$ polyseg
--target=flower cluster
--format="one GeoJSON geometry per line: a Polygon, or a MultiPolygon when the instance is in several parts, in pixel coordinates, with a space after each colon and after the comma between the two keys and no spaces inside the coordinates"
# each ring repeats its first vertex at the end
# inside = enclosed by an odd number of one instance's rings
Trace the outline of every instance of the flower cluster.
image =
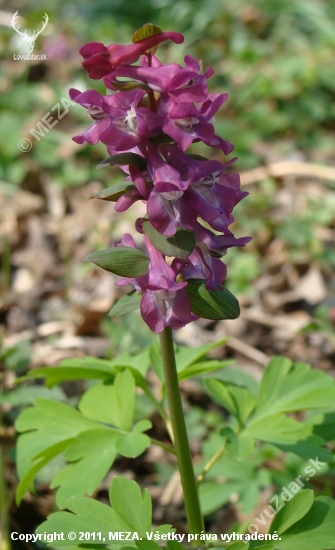
{"type": "MultiPolygon", "coordinates": [[[[69,90],[71,99],[86,108],[93,121],[87,130],[73,138],[76,143],[96,144],[100,141],[106,145],[112,165],[115,158],[126,175],[123,192],[117,194],[115,209],[119,212],[125,211],[135,202],[141,200],[146,206],[146,216],[136,221],[136,230],[144,235],[144,240],[150,262],[148,273],[138,277],[125,277],[116,284],[132,283],[137,291],[143,293],[140,305],[142,317],[154,332],[159,333],[167,326],[177,329],[196,318],[187,290],[188,280],[203,279],[206,290],[212,292],[223,289],[222,284],[226,276],[226,267],[221,258],[229,247],[245,245],[251,238],[235,238],[228,226],[234,221],[232,214],[234,206],[248,194],[241,191],[238,174],[226,171],[236,159],[223,163],[186,152],[192,144],[200,141],[209,147],[218,149],[226,156],[234,150],[232,144],[216,135],[213,124],[214,116],[227,99],[227,94],[209,93],[207,81],[214,71],[209,68],[202,74],[200,62],[188,55],[184,58],[184,66],[175,63],[163,65],[154,53],[159,43],[170,40],[178,44],[183,42],[183,36],[175,32],[163,32],[158,28],[148,24],[144,37],[129,45],[113,45],[106,47],[100,43],[88,43],[79,50],[84,58],[83,65],[92,79],[102,79],[107,89],[105,97],[93,89],[83,92],[73,89],[69,90]],[[172,262],[167,263],[165,254],[158,250],[144,229],[147,223],[167,241],[179,231],[192,232],[194,245],[187,255],[177,253],[172,262]]],[[[135,243],[131,235],[125,235],[121,243],[123,247],[135,248],[135,243]]]]}

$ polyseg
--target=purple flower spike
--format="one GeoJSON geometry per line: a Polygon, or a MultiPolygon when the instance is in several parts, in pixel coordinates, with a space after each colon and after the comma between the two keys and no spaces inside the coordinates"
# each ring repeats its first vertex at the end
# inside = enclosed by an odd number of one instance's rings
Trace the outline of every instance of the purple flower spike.
{"type": "MultiPolygon", "coordinates": [[[[179,44],[183,42],[182,34],[171,32],[163,32],[128,45],[111,45],[107,47],[95,42],[85,45],[80,51],[84,58],[83,64],[92,79],[101,79],[112,92],[104,96],[92,89],[83,93],[74,89],[70,90],[71,99],[85,108],[93,121],[89,128],[72,139],[78,143],[104,143],[110,156],[117,156],[110,164],[117,164],[126,173],[125,184],[117,185],[114,196],[118,197],[115,207],[116,212],[123,212],[138,201],[142,202],[144,211],[135,223],[135,230],[143,236],[150,260],[148,273],[138,278],[123,277],[116,284],[122,287],[130,282],[142,295],[140,306],[141,315],[153,332],[160,333],[167,327],[179,329],[198,317],[191,310],[191,305],[198,314],[201,301],[194,304],[194,290],[198,284],[191,279],[203,280],[206,291],[219,293],[226,278],[227,268],[221,259],[230,247],[243,246],[250,241],[250,237],[236,238],[228,227],[234,222],[233,209],[248,193],[241,191],[238,173],[226,172],[236,158],[223,163],[219,160],[209,160],[199,155],[187,153],[190,146],[198,142],[228,155],[234,148],[230,142],[215,134],[214,117],[220,108],[228,100],[228,94],[209,92],[207,81],[213,74],[211,67],[202,72],[201,63],[189,55],[185,56],[183,65],[172,63],[164,65],[151,50],[167,39],[179,44]],[[168,263],[166,257],[176,254],[175,258],[168,263]],[[202,220],[211,228],[203,227],[202,220]]],[[[135,248],[135,242],[131,235],[125,234],[120,245],[135,248]]],[[[147,30],[154,32],[150,25],[147,30]]],[[[209,314],[205,307],[204,314],[209,314]]]]}

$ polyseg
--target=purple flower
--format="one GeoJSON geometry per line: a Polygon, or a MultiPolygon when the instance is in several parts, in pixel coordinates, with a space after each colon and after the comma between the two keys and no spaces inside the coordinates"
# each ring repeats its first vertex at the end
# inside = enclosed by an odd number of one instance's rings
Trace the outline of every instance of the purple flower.
{"type": "Polygon", "coordinates": [[[172,184],[165,184],[165,190],[159,192],[153,189],[150,194],[147,206],[148,217],[155,229],[166,236],[171,236],[175,234],[179,226],[189,229],[193,229],[197,219],[198,215],[197,211],[192,208],[185,200],[183,191],[180,191],[177,187],[172,184]]]}
{"type": "Polygon", "coordinates": [[[151,244],[148,238],[145,235],[144,240],[151,260],[150,264],[148,286],[142,298],[140,307],[142,316],[150,328],[156,333],[162,332],[166,326],[176,329],[181,328],[196,317],[191,312],[191,305],[184,288],[187,284],[187,282],[176,283],[176,274],[171,266],[167,265],[162,255],[151,244]]]}
{"type": "Polygon", "coordinates": [[[85,132],[74,137],[73,140],[81,144],[86,141],[91,144],[95,144],[99,141],[108,146],[112,146],[114,151],[121,152],[128,151],[134,147],[145,138],[156,133],[154,131],[159,129],[161,124],[161,119],[147,107],[140,106],[140,102],[145,94],[145,90],[134,90],[127,92],[119,92],[112,95],[104,96],[93,90],[89,90],[83,93],[71,88],[70,93],[71,99],[86,108],[88,113],[95,121],[85,132]]]}
{"type": "Polygon", "coordinates": [[[164,192],[169,185],[173,185],[175,189],[182,190],[187,189],[192,180],[192,175],[190,170],[180,170],[179,167],[174,167],[173,165],[166,162],[156,147],[151,147],[146,149],[146,156],[148,163],[147,169],[149,178],[152,180],[154,186],[157,191],[164,192]]]}
{"type": "Polygon", "coordinates": [[[72,100],[86,108],[88,113],[95,122],[83,133],[75,136],[71,139],[77,143],[82,144],[86,141],[91,144],[98,144],[102,132],[109,123],[107,115],[103,110],[102,106],[106,99],[101,94],[94,90],[88,90],[82,93],[78,90],[71,88],[69,91],[69,95],[72,100]]]}
{"type": "Polygon", "coordinates": [[[184,37],[180,33],[174,32],[163,32],[158,34],[128,45],[121,45],[113,44],[107,47],[101,43],[93,42],[85,44],[79,51],[84,58],[83,66],[88,72],[90,78],[95,79],[99,79],[111,72],[115,66],[134,63],[138,60],[140,56],[152,48],[167,40],[171,40],[178,44],[184,42],[184,37]]]}
{"type": "MultiPolygon", "coordinates": [[[[197,318],[191,311],[191,305],[185,289],[187,281],[176,283],[176,273],[173,268],[166,263],[161,253],[156,250],[150,242],[147,236],[143,236],[150,260],[149,270],[148,274],[138,278],[123,278],[115,284],[119,286],[123,286],[129,283],[133,285],[137,291],[144,292],[141,300],[140,307],[141,315],[152,331],[159,334],[167,326],[177,329],[181,328],[191,321],[197,318]]],[[[120,244],[114,246],[128,246],[132,248],[136,247],[134,240],[130,234],[125,234],[120,244]]]]}
{"type": "Polygon", "coordinates": [[[227,274],[227,268],[220,258],[226,254],[228,248],[234,246],[243,246],[251,240],[251,237],[245,237],[237,239],[232,235],[216,235],[212,232],[197,222],[194,230],[196,241],[196,246],[194,250],[186,260],[176,258],[173,262],[172,267],[187,279],[198,278],[207,280],[205,286],[207,290],[212,291],[221,288],[227,274]]]}
{"type": "Polygon", "coordinates": [[[196,315],[192,314],[190,302],[185,290],[180,290],[176,291],[170,290],[159,289],[157,290],[147,290],[144,294],[142,298],[140,307],[142,316],[144,320],[152,331],[156,333],[162,332],[168,326],[177,330],[183,327],[190,322],[198,318],[196,315]]]}
{"type": "Polygon", "coordinates": [[[240,247],[245,245],[251,241],[251,237],[247,237],[235,238],[231,233],[218,235],[203,226],[199,223],[197,223],[194,231],[196,238],[196,242],[205,244],[208,249],[210,254],[215,258],[218,258],[224,256],[229,248],[236,246],[240,247]]]}
{"type": "Polygon", "coordinates": [[[208,249],[205,245],[202,244],[197,246],[186,260],[175,259],[173,265],[174,268],[179,270],[182,275],[187,279],[197,278],[205,279],[206,283],[205,286],[207,290],[214,291],[218,288],[223,289],[222,284],[226,277],[227,273],[226,265],[220,260],[212,257],[208,249]]]}
{"type": "Polygon", "coordinates": [[[181,150],[185,151],[196,140],[201,140],[205,142],[210,142],[214,136],[214,129],[212,125],[208,123],[200,114],[197,108],[191,103],[178,103],[170,98],[166,103],[161,99],[159,106],[158,113],[165,115],[162,126],[163,131],[174,139],[181,150]]]}
{"type": "Polygon", "coordinates": [[[104,82],[107,87],[111,89],[115,89],[113,83],[118,76],[131,78],[145,83],[154,91],[161,93],[165,93],[177,102],[202,102],[206,100],[208,92],[208,86],[205,80],[213,74],[212,69],[208,69],[203,75],[199,74],[200,67],[199,63],[190,56],[185,56],[186,67],[184,68],[177,64],[171,64],[157,67],[147,66],[117,66],[108,75],[104,77],[104,82]]]}

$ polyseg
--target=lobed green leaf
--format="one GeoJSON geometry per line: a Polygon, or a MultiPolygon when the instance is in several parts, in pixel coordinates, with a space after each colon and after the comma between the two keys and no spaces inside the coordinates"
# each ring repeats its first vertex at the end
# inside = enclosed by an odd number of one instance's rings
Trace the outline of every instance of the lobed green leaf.
{"type": "Polygon", "coordinates": [[[79,404],[79,410],[88,418],[113,425],[123,430],[129,431],[131,427],[134,412],[135,394],[135,386],[134,379],[128,370],[124,370],[116,375],[113,385],[109,384],[97,384],[90,388],[83,396],[79,404]]]}
{"type": "Polygon", "coordinates": [[[51,484],[51,488],[59,488],[56,494],[56,503],[61,508],[66,508],[67,501],[73,496],[82,496],[85,494],[92,495],[107,474],[113,463],[117,455],[116,443],[120,434],[107,428],[97,427],[96,429],[88,430],[79,434],[75,440],[67,447],[64,454],[64,458],[71,463],[64,467],[53,479],[51,484]]]}
{"type": "Polygon", "coordinates": [[[19,476],[21,480],[34,464],[37,456],[50,447],[65,440],[74,438],[80,433],[86,430],[91,429],[96,427],[96,423],[85,417],[80,413],[68,405],[54,401],[43,399],[36,399],[34,407],[30,407],[23,412],[18,418],[16,422],[16,429],[20,432],[28,432],[19,436],[17,447],[17,464],[19,476]]]}
{"type": "Polygon", "coordinates": [[[257,406],[255,411],[254,418],[262,418],[277,413],[285,412],[284,413],[304,410],[333,408],[335,401],[335,381],[324,372],[312,369],[309,365],[297,362],[293,364],[288,358],[277,357],[272,359],[264,372],[261,383],[257,406]]]}
{"type": "Polygon", "coordinates": [[[150,446],[151,442],[150,437],[141,432],[151,429],[152,425],[150,421],[145,419],[136,423],[133,428],[132,432],[131,432],[120,437],[119,438],[116,444],[117,449],[119,453],[126,457],[133,458],[141,454],[150,446]]]}
{"type": "Polygon", "coordinates": [[[228,410],[232,415],[236,417],[241,426],[249,416],[255,406],[256,401],[255,397],[248,388],[227,382],[223,382],[215,379],[206,379],[205,384],[208,391],[215,401],[228,410]]]}

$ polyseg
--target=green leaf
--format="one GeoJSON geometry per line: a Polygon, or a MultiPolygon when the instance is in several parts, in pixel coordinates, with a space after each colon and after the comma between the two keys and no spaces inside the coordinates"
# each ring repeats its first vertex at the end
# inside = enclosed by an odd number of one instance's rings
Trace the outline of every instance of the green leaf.
{"type": "Polygon", "coordinates": [[[19,476],[21,480],[34,464],[34,459],[41,453],[50,447],[65,440],[71,439],[83,431],[96,427],[96,423],[81,414],[69,406],[55,401],[42,399],[36,399],[34,407],[27,408],[18,418],[16,422],[16,429],[20,432],[30,432],[19,436],[17,447],[17,464],[19,476]]]}
{"type": "MultiPolygon", "coordinates": [[[[280,530],[281,540],[276,541],[275,549],[282,550],[316,550],[331,550],[334,548],[335,534],[335,501],[328,497],[323,496],[315,498],[313,504],[305,515],[294,524],[282,531],[277,522],[277,517],[275,517],[276,524],[280,530]]],[[[294,503],[296,496],[286,506],[292,505],[292,513],[294,513],[294,503]]],[[[286,513],[285,518],[290,514],[286,513]]]]}
{"type": "Polygon", "coordinates": [[[52,387],[65,380],[94,379],[113,380],[118,371],[109,361],[88,357],[83,358],[85,359],[68,359],[61,362],[60,366],[56,367],[44,367],[30,371],[26,379],[33,378],[46,378],[46,384],[48,387],[52,387]]]}
{"type": "Polygon", "coordinates": [[[79,405],[79,409],[83,414],[89,418],[113,425],[123,430],[129,431],[131,427],[133,417],[135,398],[135,384],[133,378],[128,369],[118,373],[114,380],[114,384],[97,384],[90,388],[83,396],[79,405]]]}
{"type": "Polygon", "coordinates": [[[241,493],[239,499],[239,507],[244,514],[250,514],[256,507],[259,503],[260,491],[260,485],[259,480],[255,479],[254,481],[250,481],[241,493]]]}
{"type": "Polygon", "coordinates": [[[322,409],[333,408],[335,400],[335,381],[324,372],[312,369],[309,365],[302,363],[296,363],[292,364],[290,360],[280,357],[272,358],[264,373],[260,387],[260,391],[257,406],[254,415],[255,419],[263,418],[281,412],[285,413],[290,412],[321,408],[322,409]]]}
{"type": "MultiPolygon", "coordinates": [[[[259,466],[259,458],[254,458],[243,462],[237,459],[228,453],[224,453],[214,464],[207,475],[206,479],[227,478],[228,481],[234,480],[234,482],[243,483],[244,488],[251,482],[255,480],[255,468],[259,466]]],[[[196,474],[201,473],[204,467],[213,456],[224,446],[224,442],[222,438],[219,434],[213,433],[203,445],[202,449],[203,461],[196,466],[196,474]]]]}
{"type": "MultiPolygon", "coordinates": [[[[67,507],[70,512],[64,511],[50,514],[47,520],[39,526],[36,532],[42,534],[60,533],[64,532],[64,540],[57,541],[57,548],[73,546],[73,541],[68,539],[69,532],[76,533],[76,540],[79,541],[79,532],[101,532],[102,544],[109,541],[109,533],[124,532],[138,533],[138,536],[144,538],[151,528],[151,501],[149,491],[145,488],[142,494],[139,487],[135,482],[123,477],[115,477],[112,482],[110,492],[110,498],[113,508],[87,497],[71,497],[67,503],[67,507]]],[[[116,545],[130,547],[129,541],[116,541],[116,545]]]]}
{"type": "MultiPolygon", "coordinates": [[[[67,397],[66,396],[61,388],[54,388],[51,390],[43,386],[29,385],[17,387],[7,392],[3,392],[0,396],[0,406],[21,407],[31,405],[36,398],[45,398],[54,399],[60,401],[66,401],[67,397]]],[[[28,380],[28,377],[24,378],[28,380]]]]}
{"type": "Polygon", "coordinates": [[[220,483],[217,481],[206,481],[201,484],[199,488],[199,494],[201,509],[204,516],[208,515],[220,508],[229,501],[232,494],[243,490],[245,480],[240,481],[227,481],[224,483],[220,483]]]}
{"type": "Polygon", "coordinates": [[[281,534],[308,513],[314,501],[314,494],[312,490],[306,489],[296,494],[293,499],[286,503],[284,507],[281,508],[275,516],[271,524],[269,531],[272,535],[276,531],[281,534]]]}
{"type": "Polygon", "coordinates": [[[145,233],[154,247],[163,254],[170,257],[187,258],[195,248],[196,242],[194,232],[185,229],[179,226],[174,236],[167,237],[158,232],[152,225],[149,220],[148,220],[143,223],[144,234],[145,233]]]}
{"type": "Polygon", "coordinates": [[[210,378],[205,380],[205,385],[209,393],[216,402],[228,410],[238,421],[241,426],[248,417],[254,408],[256,401],[256,399],[248,388],[227,382],[223,382],[220,380],[210,378]]]}
{"type": "Polygon", "coordinates": [[[211,359],[213,360],[204,361],[197,363],[187,368],[178,374],[179,381],[181,381],[189,378],[208,374],[208,373],[224,368],[229,365],[235,362],[231,360],[224,361],[211,359]]]}
{"type": "Polygon", "coordinates": [[[250,419],[247,426],[244,431],[245,434],[261,440],[276,443],[283,443],[287,442],[287,437],[293,432],[299,432],[299,436],[301,436],[301,429],[304,429],[304,425],[291,418],[286,417],[284,414],[278,414],[274,415],[270,415],[267,419],[266,425],[263,419],[250,419]]]}
{"type": "Polygon", "coordinates": [[[133,311],[139,309],[142,296],[143,295],[135,291],[132,291],[119,299],[109,312],[108,315],[113,318],[118,318],[125,314],[133,311]]]}
{"type": "Polygon", "coordinates": [[[119,369],[123,367],[130,368],[133,375],[137,384],[142,387],[135,377],[134,370],[142,375],[141,379],[143,383],[143,376],[145,376],[150,363],[149,354],[149,349],[144,349],[140,352],[135,355],[131,355],[125,352],[119,355],[119,356],[112,360],[112,364],[119,369]]]}
{"type": "Polygon", "coordinates": [[[254,450],[255,446],[254,439],[243,434],[245,433],[239,434],[235,433],[230,427],[226,426],[220,431],[220,435],[224,438],[226,438],[226,442],[225,446],[228,452],[234,457],[239,460],[243,460],[247,457],[251,455],[254,450]]]}
{"type": "Polygon", "coordinates": [[[69,462],[72,462],[55,475],[51,484],[51,488],[61,487],[57,490],[56,498],[57,505],[61,508],[65,508],[67,502],[71,496],[82,496],[85,494],[92,495],[107,474],[117,455],[116,442],[120,436],[118,433],[106,428],[102,428],[88,430],[79,434],[75,440],[68,446],[64,454],[64,458],[69,462]]]}
{"type": "Polygon", "coordinates": [[[16,495],[16,502],[18,506],[25,495],[31,488],[33,484],[36,474],[47,464],[54,458],[59,454],[65,450],[68,445],[74,440],[72,439],[67,439],[53,445],[49,447],[37,456],[34,461],[34,465],[30,468],[22,478],[17,488],[16,495]]]}
{"type": "Polygon", "coordinates": [[[302,426],[300,436],[299,432],[294,432],[287,435],[285,443],[273,443],[276,447],[285,452],[292,452],[308,461],[311,456],[317,457],[321,460],[327,462],[334,462],[334,457],[331,451],[325,447],[326,445],[326,441],[319,437],[312,434],[308,433],[308,426],[302,426]]]}
{"type": "Polygon", "coordinates": [[[150,437],[141,432],[151,429],[152,425],[150,421],[146,420],[141,420],[135,424],[131,433],[121,436],[116,443],[116,447],[119,453],[126,457],[133,458],[138,456],[141,454],[150,446],[151,442],[150,437]]]}
{"type": "Polygon", "coordinates": [[[296,454],[307,460],[312,456],[319,456],[321,460],[330,461],[334,460],[332,454],[328,449],[323,447],[327,444],[322,438],[313,434],[313,426],[299,422],[281,413],[269,416],[265,423],[264,418],[249,419],[248,423],[242,434],[273,444],[278,448],[286,452],[291,452],[296,454]]]}
{"type": "Polygon", "coordinates": [[[307,421],[313,423],[313,433],[323,438],[324,440],[329,441],[335,440],[335,413],[327,413],[315,415],[310,419],[307,421]]]}
{"type": "Polygon", "coordinates": [[[187,293],[191,303],[192,312],[203,318],[214,320],[229,319],[236,319],[240,313],[239,305],[237,299],[231,294],[227,288],[223,290],[216,289],[213,293],[206,290],[203,279],[190,279],[185,289],[187,293]]]}
{"type": "MultiPolygon", "coordinates": [[[[225,343],[226,339],[222,339],[214,343],[206,344],[194,348],[190,348],[185,346],[175,346],[175,355],[179,381],[202,373],[202,368],[206,373],[208,365],[208,371],[210,370],[209,363],[214,363],[218,368],[218,364],[215,360],[199,363],[199,362],[202,357],[206,356],[209,351],[225,343]],[[194,374],[192,371],[194,368],[194,374]]],[[[152,344],[149,351],[151,366],[161,382],[164,382],[164,377],[162,361],[159,342],[152,344]]],[[[227,364],[221,361],[221,366],[223,367],[227,364]]]]}
{"type": "Polygon", "coordinates": [[[259,385],[255,378],[249,374],[244,371],[235,367],[228,367],[223,370],[219,372],[215,375],[215,378],[223,381],[224,382],[228,382],[232,383],[246,387],[257,397],[259,390],[259,385]]]}
{"type": "Polygon", "coordinates": [[[141,156],[134,153],[130,152],[128,153],[122,153],[116,154],[106,159],[97,165],[97,169],[103,168],[108,165],[113,166],[125,166],[130,165],[138,167],[142,171],[146,170],[146,160],[141,156]]]}
{"type": "Polygon", "coordinates": [[[176,346],[175,351],[177,367],[177,370],[179,373],[192,366],[196,364],[204,357],[213,349],[222,345],[226,342],[227,338],[224,338],[208,344],[204,344],[193,348],[186,346],[176,346]]]}
{"type": "Polygon", "coordinates": [[[132,531],[140,533],[143,535],[151,530],[151,522],[152,508],[149,490],[145,488],[142,494],[140,488],[136,481],[131,481],[124,477],[118,476],[113,479],[110,490],[110,500],[115,512],[117,512],[120,517],[126,520],[132,531]]]}
{"type": "Polygon", "coordinates": [[[119,183],[114,185],[103,189],[91,196],[90,199],[96,198],[107,201],[111,201],[116,202],[121,196],[130,191],[137,188],[132,184],[126,181],[119,183]]]}
{"type": "Polygon", "coordinates": [[[100,267],[123,277],[136,278],[148,273],[150,260],[144,253],[139,250],[129,247],[120,246],[92,253],[90,253],[83,258],[84,262],[92,262],[100,267]]]}

